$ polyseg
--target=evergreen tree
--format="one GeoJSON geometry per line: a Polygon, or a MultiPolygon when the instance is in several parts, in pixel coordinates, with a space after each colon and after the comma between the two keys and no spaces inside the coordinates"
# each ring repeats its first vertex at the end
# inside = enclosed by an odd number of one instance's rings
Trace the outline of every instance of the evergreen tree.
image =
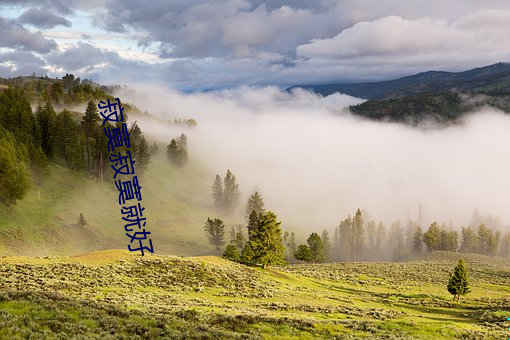
{"type": "Polygon", "coordinates": [[[352,254],[352,219],[350,214],[346,219],[342,220],[339,226],[340,246],[341,251],[340,258],[341,261],[353,261],[352,254]]]}
{"type": "Polygon", "coordinates": [[[414,254],[418,255],[421,254],[421,253],[423,249],[423,234],[421,226],[418,226],[413,236],[413,240],[412,247],[414,254]]]}
{"type": "Polygon", "coordinates": [[[179,150],[177,145],[177,141],[174,139],[172,139],[167,147],[167,155],[171,163],[177,166],[178,166],[179,162],[179,150]]]}
{"type": "Polygon", "coordinates": [[[476,253],[479,248],[479,241],[476,235],[476,234],[472,228],[468,226],[467,228],[461,228],[462,242],[460,251],[462,252],[469,253],[476,253]]]}
{"type": "Polygon", "coordinates": [[[410,250],[406,247],[406,243],[404,237],[404,229],[401,224],[400,220],[396,220],[390,227],[390,232],[389,243],[391,243],[391,247],[390,249],[392,253],[391,257],[392,261],[402,261],[410,256],[410,250]]]}
{"type": "Polygon", "coordinates": [[[85,219],[82,213],[80,213],[78,221],[78,225],[82,227],[87,226],[85,225],[89,225],[88,224],[85,219]]]}
{"type": "Polygon", "coordinates": [[[97,123],[100,119],[98,112],[98,109],[96,105],[93,101],[89,101],[84,115],[82,119],[82,125],[86,138],[85,143],[87,159],[87,171],[90,173],[92,166],[90,138],[97,123]]]}
{"type": "Polygon", "coordinates": [[[353,259],[357,261],[360,259],[361,250],[363,246],[363,236],[364,232],[363,227],[363,217],[360,209],[357,209],[354,217],[352,223],[352,241],[353,259]]]}
{"type": "Polygon", "coordinates": [[[214,201],[214,206],[220,211],[222,211],[224,206],[224,194],[223,183],[221,177],[217,174],[215,178],[215,180],[212,187],[212,194],[214,201]]]}
{"type": "Polygon", "coordinates": [[[46,156],[50,159],[53,157],[56,131],[56,114],[50,102],[47,102],[44,108],[38,107],[36,113],[36,118],[38,122],[40,130],[41,136],[41,147],[46,156]]]}
{"type": "Polygon", "coordinates": [[[432,251],[437,250],[440,248],[441,238],[441,231],[437,222],[433,222],[423,236],[423,240],[428,249],[432,251]]]}
{"type": "Polygon", "coordinates": [[[447,287],[448,292],[454,296],[454,302],[456,298],[458,303],[460,301],[460,296],[465,295],[470,292],[468,274],[466,265],[463,259],[460,259],[457,266],[455,267],[453,275],[451,273],[450,275],[447,287]]]}
{"type": "Polygon", "coordinates": [[[291,232],[290,235],[287,246],[288,246],[290,252],[293,253],[296,251],[297,245],[295,234],[294,232],[291,232]]]}
{"type": "MultiPolygon", "coordinates": [[[[129,149],[134,160],[138,161],[139,149],[139,145],[141,141],[142,136],[142,132],[136,121],[131,125],[131,127],[129,130],[130,147],[129,149]]],[[[122,127],[122,125],[119,126],[122,127]]]]}
{"type": "Polygon", "coordinates": [[[215,246],[216,250],[219,251],[221,246],[224,244],[225,230],[224,222],[216,218],[212,219],[208,218],[206,223],[204,229],[209,240],[209,243],[215,246]]]}
{"type": "Polygon", "coordinates": [[[321,238],[324,250],[324,258],[323,260],[328,262],[329,261],[332,259],[332,249],[329,233],[326,229],[324,229],[321,235],[321,238]]]}
{"type": "Polygon", "coordinates": [[[251,211],[253,212],[250,214],[248,225],[247,227],[248,231],[248,240],[253,240],[259,227],[259,220],[260,212],[258,215],[255,211],[251,211]]]}
{"type": "Polygon", "coordinates": [[[478,235],[479,253],[487,255],[491,255],[495,254],[498,246],[500,234],[497,235],[487,228],[485,224],[481,223],[478,229],[478,235]]]}
{"type": "Polygon", "coordinates": [[[240,252],[243,249],[246,242],[246,238],[244,233],[243,232],[242,228],[244,228],[240,225],[236,226],[238,227],[232,227],[230,233],[230,244],[233,244],[240,252]]]}
{"type": "Polygon", "coordinates": [[[369,259],[373,259],[377,257],[375,256],[376,240],[376,230],[377,226],[375,221],[373,220],[372,220],[368,222],[367,227],[367,232],[368,250],[367,254],[369,259]]]}
{"type": "Polygon", "coordinates": [[[61,100],[64,94],[64,90],[62,82],[58,81],[57,81],[53,83],[51,87],[51,98],[54,102],[54,103],[58,104],[61,100]]]}
{"type": "Polygon", "coordinates": [[[158,144],[154,141],[150,148],[150,151],[151,155],[155,155],[159,153],[159,148],[158,144]]]}
{"type": "Polygon", "coordinates": [[[177,146],[180,148],[178,149],[186,150],[186,152],[188,148],[188,144],[187,137],[183,132],[177,139],[177,146]]]}
{"type": "Polygon", "coordinates": [[[181,134],[181,136],[177,138],[177,145],[178,149],[179,159],[181,166],[187,163],[188,161],[188,144],[187,137],[185,134],[181,134]]]}
{"type": "Polygon", "coordinates": [[[308,246],[310,250],[311,255],[310,260],[313,262],[321,262],[323,261],[325,256],[324,249],[324,245],[320,236],[316,233],[311,233],[307,240],[308,246]]]}
{"type": "Polygon", "coordinates": [[[247,244],[253,251],[254,256],[253,257],[252,262],[256,264],[261,264],[264,269],[266,265],[277,264],[285,264],[284,255],[284,247],[282,243],[282,238],[280,226],[281,222],[277,222],[277,218],[275,214],[270,211],[264,213],[260,213],[258,219],[258,228],[253,232],[250,240],[247,244]]]}
{"type": "Polygon", "coordinates": [[[236,176],[228,169],[224,179],[224,205],[226,213],[231,213],[239,204],[240,193],[238,188],[238,184],[236,182],[236,176]]]}
{"type": "Polygon", "coordinates": [[[27,163],[26,148],[22,145],[17,145],[14,137],[10,132],[6,131],[0,127],[0,201],[2,201],[8,205],[15,204],[17,200],[22,199],[28,191],[31,185],[30,173],[27,168],[26,161],[27,163]]]}
{"type": "MultiPolygon", "coordinates": [[[[93,131],[94,142],[94,156],[96,167],[97,177],[102,181],[104,178],[104,174],[106,169],[112,169],[108,161],[110,154],[108,150],[108,138],[104,132],[103,128],[99,125],[96,125],[93,131]]],[[[105,125],[105,127],[112,127],[108,121],[105,125]]]]}
{"type": "Polygon", "coordinates": [[[503,257],[510,257],[510,232],[507,232],[502,239],[501,244],[500,251],[500,255],[503,257]]]}
{"type": "Polygon", "coordinates": [[[33,139],[32,134],[33,128],[35,121],[33,118],[31,106],[29,101],[25,93],[21,88],[9,87],[7,89],[0,91],[0,126],[1,126],[14,135],[15,140],[19,143],[23,143],[26,145],[32,140],[37,146],[41,146],[33,139]]]}
{"type": "Polygon", "coordinates": [[[241,256],[237,247],[233,244],[228,244],[225,249],[223,255],[223,257],[229,260],[237,262],[239,261],[241,256]]]}
{"type": "Polygon", "coordinates": [[[391,224],[389,232],[388,243],[388,249],[395,253],[395,249],[401,249],[404,245],[404,229],[401,224],[400,220],[396,220],[391,224]]]}
{"type": "Polygon", "coordinates": [[[380,220],[377,229],[377,235],[376,239],[377,241],[376,250],[377,255],[378,253],[379,258],[383,257],[385,258],[386,257],[387,247],[387,239],[386,228],[383,223],[380,220]]]}
{"type": "Polygon", "coordinates": [[[336,261],[339,261],[341,258],[340,238],[339,229],[340,228],[336,227],[334,229],[333,242],[333,246],[332,250],[333,254],[332,258],[336,261]]]}
{"type": "Polygon", "coordinates": [[[287,230],[284,234],[283,240],[285,247],[285,258],[287,262],[290,262],[292,259],[296,250],[297,245],[296,244],[295,233],[293,232],[289,233],[287,230]]]}
{"type": "Polygon", "coordinates": [[[149,146],[144,136],[142,135],[139,142],[138,147],[136,158],[136,173],[142,175],[143,175],[148,168],[149,165],[151,161],[151,153],[149,149],[149,146]]]}
{"type": "Polygon", "coordinates": [[[490,230],[482,223],[483,224],[480,224],[477,232],[479,248],[479,252],[482,254],[487,254],[488,252],[488,242],[490,234],[490,230]]]}
{"type": "Polygon", "coordinates": [[[246,243],[245,246],[242,251],[241,256],[241,262],[245,264],[249,264],[253,263],[253,260],[255,256],[255,254],[250,244],[251,243],[246,243]]]}
{"type": "Polygon", "coordinates": [[[303,261],[310,262],[312,258],[312,253],[309,246],[302,244],[298,246],[296,251],[294,253],[294,257],[298,260],[303,261]]]}
{"type": "Polygon", "coordinates": [[[68,110],[64,109],[56,118],[56,133],[55,138],[56,152],[59,158],[63,161],[65,165],[73,169],[77,169],[83,162],[82,158],[83,154],[82,149],[80,144],[79,127],[68,110]]]}
{"type": "Polygon", "coordinates": [[[413,251],[414,236],[419,225],[412,220],[409,220],[405,229],[405,236],[404,247],[408,250],[413,251]]]}
{"type": "Polygon", "coordinates": [[[257,215],[258,214],[265,211],[264,206],[264,202],[261,196],[258,192],[259,191],[255,191],[249,198],[246,204],[245,211],[245,215],[248,220],[250,216],[253,211],[255,211],[257,215]]]}
{"type": "Polygon", "coordinates": [[[491,256],[495,255],[497,251],[501,235],[500,231],[498,229],[496,232],[492,233],[492,230],[489,236],[487,248],[488,248],[488,250],[487,254],[491,256]]]}
{"type": "Polygon", "coordinates": [[[443,250],[448,251],[456,252],[458,249],[458,233],[457,231],[449,230],[451,231],[446,231],[446,233],[441,232],[442,236],[446,239],[441,243],[444,244],[443,250]]]}
{"type": "Polygon", "coordinates": [[[183,166],[187,163],[188,159],[188,149],[187,151],[188,144],[186,135],[182,134],[181,136],[176,139],[172,139],[167,147],[167,155],[171,163],[179,168],[183,166]]]}

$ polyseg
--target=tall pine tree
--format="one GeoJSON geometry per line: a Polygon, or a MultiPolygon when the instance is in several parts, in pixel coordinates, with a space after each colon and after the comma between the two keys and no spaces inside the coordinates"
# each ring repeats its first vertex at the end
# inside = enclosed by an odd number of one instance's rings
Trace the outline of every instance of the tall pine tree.
{"type": "Polygon", "coordinates": [[[212,219],[208,218],[204,228],[210,244],[214,245],[217,251],[219,251],[221,247],[224,243],[225,231],[225,226],[222,220],[216,218],[212,219]]]}
{"type": "Polygon", "coordinates": [[[234,174],[228,169],[224,179],[224,203],[225,211],[230,214],[237,207],[239,203],[240,193],[238,188],[238,184],[236,182],[236,178],[234,174]]]}
{"type": "Polygon", "coordinates": [[[325,256],[324,249],[324,245],[322,240],[320,236],[316,233],[311,233],[307,240],[307,241],[309,249],[311,254],[310,259],[312,262],[321,262],[323,261],[325,256]]]}
{"type": "Polygon", "coordinates": [[[363,221],[363,217],[360,209],[357,209],[354,217],[352,223],[352,235],[353,243],[352,241],[353,259],[356,261],[360,260],[360,255],[362,250],[363,244],[363,237],[364,233],[363,226],[364,222],[363,221]]]}
{"type": "Polygon", "coordinates": [[[92,166],[90,139],[93,133],[95,127],[100,118],[98,113],[98,109],[96,105],[93,101],[89,101],[84,115],[82,119],[82,127],[86,137],[85,144],[86,148],[87,162],[87,171],[90,173],[92,166]]]}
{"type": "Polygon", "coordinates": [[[246,219],[250,219],[249,218],[253,211],[254,211],[258,214],[265,211],[264,206],[264,202],[261,195],[260,195],[258,191],[256,191],[252,194],[251,194],[246,204],[245,211],[245,215],[246,219]]]}
{"type": "Polygon", "coordinates": [[[16,203],[16,201],[23,198],[26,194],[31,185],[30,174],[27,167],[27,159],[25,155],[27,149],[22,145],[18,145],[15,140],[14,136],[9,132],[0,127],[0,200],[9,205],[16,203]]]}
{"type": "Polygon", "coordinates": [[[467,267],[463,259],[460,259],[457,266],[455,267],[453,275],[451,273],[450,275],[447,287],[448,292],[454,296],[454,301],[460,302],[460,296],[465,295],[470,292],[469,284],[469,280],[468,276],[467,267]]]}
{"type": "Polygon", "coordinates": [[[282,243],[281,222],[277,222],[277,217],[273,212],[269,211],[264,213],[260,213],[258,217],[258,228],[254,231],[250,240],[245,247],[249,247],[253,252],[252,263],[259,264],[264,268],[268,265],[275,264],[285,264],[284,251],[284,247],[282,243]]]}
{"type": "Polygon", "coordinates": [[[224,207],[224,195],[223,182],[220,176],[217,174],[214,181],[212,188],[212,194],[214,201],[214,205],[217,210],[222,211],[224,207]]]}
{"type": "Polygon", "coordinates": [[[138,147],[136,158],[137,162],[136,163],[136,170],[137,174],[143,175],[146,171],[148,168],[151,161],[151,153],[149,149],[149,146],[144,136],[142,135],[139,142],[138,147]]]}

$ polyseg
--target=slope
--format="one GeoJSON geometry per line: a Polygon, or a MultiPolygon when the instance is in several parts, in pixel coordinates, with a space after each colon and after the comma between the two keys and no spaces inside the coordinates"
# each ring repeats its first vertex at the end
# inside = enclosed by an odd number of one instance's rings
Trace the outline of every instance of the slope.
{"type": "MultiPolygon", "coordinates": [[[[128,239],[123,228],[121,208],[118,202],[118,193],[112,178],[106,177],[103,183],[94,178],[87,178],[85,174],[52,163],[47,177],[39,184],[35,184],[26,197],[13,206],[0,205],[0,254],[39,255],[71,255],[95,250],[117,248],[127,249],[128,239]],[[88,225],[82,227],[77,224],[79,213],[83,213],[88,225]]],[[[155,250],[161,254],[180,254],[184,255],[214,253],[213,249],[207,244],[202,227],[208,216],[215,216],[216,212],[211,208],[210,189],[210,179],[205,169],[192,160],[189,165],[180,170],[170,165],[163,154],[155,155],[148,171],[139,181],[142,188],[142,197],[149,228],[152,233],[155,250]]]]}

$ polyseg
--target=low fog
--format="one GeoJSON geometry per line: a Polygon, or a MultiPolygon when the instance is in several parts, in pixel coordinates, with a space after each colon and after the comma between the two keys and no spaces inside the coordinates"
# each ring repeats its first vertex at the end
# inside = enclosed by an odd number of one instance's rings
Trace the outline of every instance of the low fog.
{"type": "Polygon", "coordinates": [[[387,224],[397,219],[405,222],[410,219],[418,220],[418,207],[422,205],[422,223],[427,225],[434,221],[452,223],[457,227],[464,226],[470,222],[474,210],[501,217],[505,225],[510,219],[510,151],[510,117],[490,108],[467,115],[461,124],[449,127],[411,127],[400,124],[372,122],[352,116],[346,106],[361,103],[361,99],[339,94],[323,97],[304,91],[289,93],[271,87],[259,89],[245,88],[215,92],[186,94],[154,86],[118,93],[120,98],[163,119],[194,118],[199,124],[193,129],[177,128],[146,119],[137,119],[143,131],[165,143],[182,132],[188,134],[190,162],[205,164],[212,184],[216,172],[223,176],[228,167],[236,175],[242,195],[242,206],[253,189],[259,189],[268,209],[276,212],[286,228],[300,228],[314,231],[337,226],[339,221],[359,208],[366,210],[366,219],[381,220],[387,224]]]}

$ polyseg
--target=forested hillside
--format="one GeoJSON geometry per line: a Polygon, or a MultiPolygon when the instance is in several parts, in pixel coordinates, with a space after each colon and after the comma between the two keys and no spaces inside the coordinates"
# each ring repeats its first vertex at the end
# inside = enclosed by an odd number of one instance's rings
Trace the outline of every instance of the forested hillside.
{"type": "MultiPolygon", "coordinates": [[[[74,254],[106,248],[126,248],[125,235],[122,231],[120,212],[115,209],[119,194],[115,186],[108,147],[108,139],[104,129],[116,127],[107,122],[103,125],[96,105],[102,100],[114,100],[111,94],[113,89],[98,85],[90,81],[77,79],[68,74],[62,79],[23,77],[1,80],[0,101],[0,254],[74,254]]],[[[122,101],[126,131],[129,135],[130,149],[136,172],[143,182],[144,200],[151,209],[150,217],[153,232],[158,238],[157,251],[162,253],[203,254],[210,251],[204,239],[196,238],[193,226],[200,226],[207,217],[209,206],[198,197],[189,195],[189,189],[210,187],[200,166],[190,165],[185,171],[173,165],[163,150],[167,146],[152,139],[150,145],[138,125],[128,116],[142,114],[134,107],[122,101]],[[167,181],[168,177],[180,180],[167,181]]],[[[196,125],[195,121],[176,118],[169,125],[183,131],[196,125]]]]}
{"type": "MultiPolygon", "coordinates": [[[[109,157],[108,138],[104,131],[114,127],[108,122],[102,127],[102,120],[98,113],[97,103],[102,100],[115,100],[102,89],[89,81],[81,81],[68,74],[61,80],[33,79],[19,78],[6,82],[9,85],[0,92],[0,142],[4,151],[1,155],[4,172],[1,180],[3,185],[0,200],[7,204],[11,204],[24,197],[32,182],[43,178],[49,169],[49,162],[57,163],[78,172],[84,171],[89,175],[103,179],[105,173],[111,169],[106,161],[109,157]],[[72,104],[78,104],[88,102],[84,113],[69,110],[72,104]],[[58,114],[55,110],[55,106],[64,107],[58,114]],[[35,112],[32,111],[32,105],[36,107],[35,112]]],[[[138,170],[142,172],[146,170],[150,155],[147,141],[137,125],[133,124],[128,128],[132,145],[131,151],[133,157],[137,162],[138,170]]],[[[125,110],[125,121],[131,107],[123,103],[125,110]]]]}
{"type": "Polygon", "coordinates": [[[302,87],[323,95],[327,95],[338,92],[362,98],[368,99],[366,102],[350,107],[351,113],[373,120],[400,122],[414,125],[426,120],[438,122],[444,124],[455,123],[466,113],[486,107],[491,107],[510,113],[510,63],[498,63],[493,65],[456,73],[448,72],[430,71],[389,81],[351,84],[305,85],[290,88],[302,87]]]}

